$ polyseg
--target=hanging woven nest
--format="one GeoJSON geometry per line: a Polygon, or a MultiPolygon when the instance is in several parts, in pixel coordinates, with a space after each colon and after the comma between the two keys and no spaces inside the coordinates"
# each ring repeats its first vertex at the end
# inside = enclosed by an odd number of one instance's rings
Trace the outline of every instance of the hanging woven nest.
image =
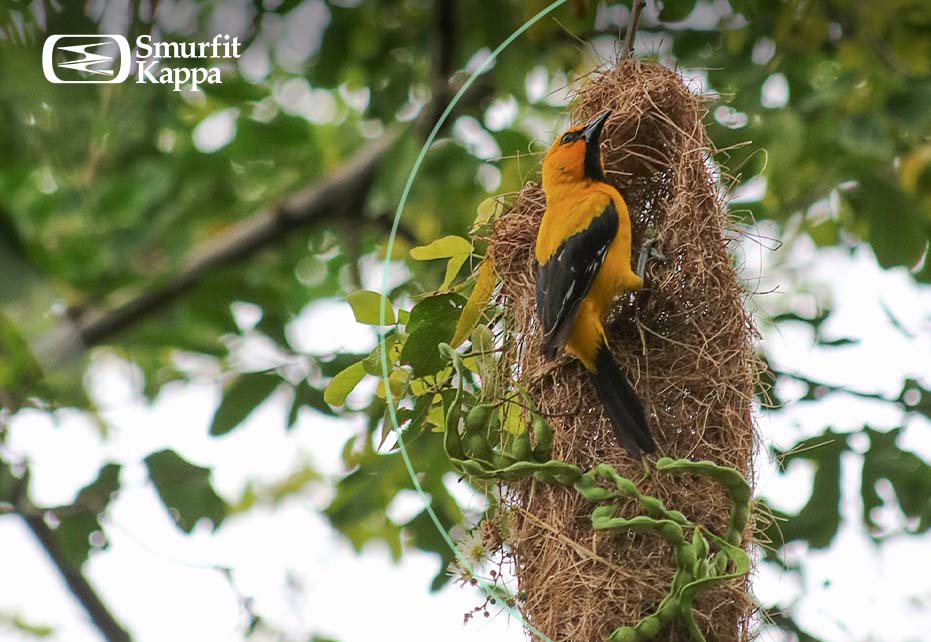
{"type": "MultiPolygon", "coordinates": [[[[608,180],[619,189],[631,211],[635,252],[649,227],[665,260],[649,261],[644,291],[619,298],[606,324],[609,344],[644,403],[659,454],[677,459],[706,460],[732,468],[750,480],[754,435],[751,406],[757,364],[752,347],[754,325],[744,306],[747,293],[740,283],[728,250],[727,218],[720,177],[704,127],[705,102],[686,87],[678,73],[659,65],[626,59],[610,69],[593,74],[574,102],[573,122],[583,122],[606,109],[614,111],[604,130],[602,151],[608,180]]],[[[670,545],[657,534],[592,530],[592,505],[574,489],[528,479],[511,485],[504,500],[511,507],[507,540],[514,561],[522,611],[528,622],[555,642],[593,642],[607,638],[620,625],[632,625],[655,609],[669,589],[676,567],[670,545]]],[[[489,250],[502,284],[498,300],[507,315],[504,358],[554,430],[552,458],[578,465],[583,471],[605,462],[633,481],[645,477],[642,463],[627,456],[616,442],[588,376],[576,361],[567,359],[554,369],[539,354],[540,333],[535,314],[533,242],[546,204],[541,187],[528,183],[496,225],[489,250]]],[[[713,532],[724,533],[732,503],[722,486],[706,476],[655,472],[638,483],[640,489],[713,532]]],[[[751,602],[746,576],[712,585],[701,592],[694,605],[695,622],[709,641],[726,642],[748,638],[751,602]]],[[[656,640],[691,640],[681,623],[671,623],[656,640]]],[[[632,517],[643,512],[633,499],[621,501],[618,515],[632,517]]],[[[747,547],[749,526],[740,545],[747,547]]]]}

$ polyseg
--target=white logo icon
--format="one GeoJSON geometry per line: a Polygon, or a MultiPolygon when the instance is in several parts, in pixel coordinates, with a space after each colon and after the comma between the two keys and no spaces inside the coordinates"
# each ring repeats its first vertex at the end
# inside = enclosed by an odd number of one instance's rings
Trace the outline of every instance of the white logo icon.
{"type": "Polygon", "coordinates": [[[116,34],[88,34],[72,35],[54,35],[47,38],[43,46],[42,61],[44,75],[51,83],[121,83],[129,77],[131,63],[131,53],[128,41],[124,36],[116,34]],[[56,67],[78,71],[104,77],[100,79],[62,79],[57,74],[56,67]],[[118,50],[119,70],[114,74],[113,66],[114,57],[107,55],[115,44],[118,50]],[[55,51],[68,52],[67,60],[55,62],[55,51]],[[73,40],[75,44],[66,44],[73,40]]]}

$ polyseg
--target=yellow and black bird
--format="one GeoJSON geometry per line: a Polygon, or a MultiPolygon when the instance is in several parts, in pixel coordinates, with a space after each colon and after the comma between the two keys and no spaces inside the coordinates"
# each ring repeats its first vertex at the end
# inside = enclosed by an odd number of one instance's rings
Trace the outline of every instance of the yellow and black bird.
{"type": "Polygon", "coordinates": [[[563,350],[579,359],[589,372],[618,440],[631,456],[656,450],[642,404],[624,372],[613,359],[605,337],[603,321],[616,294],[642,288],[642,279],[631,269],[631,231],[628,210],[619,192],[606,181],[600,151],[601,132],[611,112],[607,110],[585,125],[572,128],[556,139],[547,152],[542,169],[543,188],[546,196],[546,208],[536,240],[535,254],[538,265],[536,280],[536,305],[543,332],[541,351],[547,359],[555,359],[563,350]]]}

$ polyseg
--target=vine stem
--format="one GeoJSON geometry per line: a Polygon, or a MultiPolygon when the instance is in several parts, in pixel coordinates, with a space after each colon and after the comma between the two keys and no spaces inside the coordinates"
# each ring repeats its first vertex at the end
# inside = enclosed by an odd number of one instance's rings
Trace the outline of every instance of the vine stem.
{"type": "Polygon", "coordinates": [[[628,58],[632,55],[634,42],[642,10],[647,0],[633,0],[631,10],[631,17],[625,37],[621,58],[628,58]]]}

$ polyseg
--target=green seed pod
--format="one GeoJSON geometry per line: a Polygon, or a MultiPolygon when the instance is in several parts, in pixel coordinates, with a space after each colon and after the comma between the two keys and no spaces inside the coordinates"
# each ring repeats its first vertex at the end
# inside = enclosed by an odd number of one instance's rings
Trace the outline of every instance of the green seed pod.
{"type": "Polygon", "coordinates": [[[513,457],[518,461],[527,461],[530,459],[531,451],[530,435],[528,430],[526,430],[515,437],[511,445],[510,452],[513,457]]]}
{"type": "Polygon", "coordinates": [[[618,627],[607,639],[607,642],[638,642],[640,639],[637,630],[632,627],[618,627]]]}
{"type": "Polygon", "coordinates": [[[653,514],[659,514],[663,513],[665,509],[664,505],[660,499],[650,496],[645,496],[640,498],[641,503],[647,511],[653,514]]]}
{"type": "Polygon", "coordinates": [[[533,431],[536,446],[533,449],[533,454],[535,459],[542,462],[551,460],[552,446],[552,440],[553,434],[551,428],[541,414],[533,413],[533,431]]]}
{"type": "Polygon", "coordinates": [[[501,413],[496,411],[497,412],[491,412],[489,419],[487,423],[487,428],[490,435],[494,435],[495,437],[500,433],[501,427],[501,413]]]}
{"type": "Polygon", "coordinates": [[[745,504],[734,506],[731,516],[729,526],[729,530],[734,530],[742,532],[749,518],[749,506],[745,504]]]}
{"type": "Polygon", "coordinates": [[[641,620],[635,627],[640,640],[648,640],[657,636],[662,629],[663,625],[659,617],[655,615],[651,615],[641,620]]]}
{"type": "Polygon", "coordinates": [[[727,487],[732,501],[736,504],[745,504],[749,502],[751,495],[751,491],[749,486],[745,480],[741,478],[739,481],[727,487]]]}
{"type": "Polygon", "coordinates": [[[697,558],[694,550],[691,546],[683,544],[675,548],[676,564],[679,569],[690,569],[694,567],[697,558]]]}
{"type": "Polygon", "coordinates": [[[713,559],[713,565],[716,575],[720,575],[724,573],[727,567],[728,558],[723,552],[719,552],[713,559]]]}
{"type": "Polygon", "coordinates": [[[614,498],[615,494],[610,491],[599,486],[591,485],[580,485],[577,483],[576,488],[587,500],[594,502],[598,502],[614,498]]]}
{"type": "Polygon", "coordinates": [[[666,456],[660,458],[656,461],[656,465],[657,469],[662,470],[666,469],[674,464],[674,460],[666,456]]]}
{"type": "MultiPolygon", "coordinates": [[[[677,544],[684,541],[684,535],[681,527],[677,524],[668,521],[663,523],[659,530],[662,537],[673,544],[677,544]]],[[[689,552],[691,553],[691,549],[689,548],[689,552]]]]}
{"type": "Polygon", "coordinates": [[[635,484],[631,480],[621,477],[615,480],[618,491],[622,496],[630,497],[637,496],[639,493],[635,484]]]}
{"type": "Polygon", "coordinates": [[[662,602],[656,615],[663,624],[668,624],[677,617],[680,606],[680,599],[676,596],[668,596],[662,602]]]}
{"type": "Polygon", "coordinates": [[[680,511],[672,509],[666,511],[667,517],[681,524],[690,524],[688,518],[680,511]]]}
{"type": "Polygon", "coordinates": [[[501,470],[510,466],[515,462],[514,458],[510,454],[501,452],[496,450],[491,454],[490,460],[493,464],[496,470],[501,470]]]}
{"type": "Polygon", "coordinates": [[[487,461],[492,461],[492,451],[485,436],[477,432],[466,432],[464,445],[466,454],[473,459],[479,459],[487,461]]]}
{"type": "Polygon", "coordinates": [[[490,417],[495,408],[494,404],[483,404],[477,405],[470,409],[465,418],[465,428],[466,432],[483,432],[489,422],[490,417]]]}
{"type": "Polygon", "coordinates": [[[702,534],[700,528],[696,528],[693,530],[692,543],[692,548],[697,559],[704,559],[708,554],[708,545],[707,541],[702,534]]]}

